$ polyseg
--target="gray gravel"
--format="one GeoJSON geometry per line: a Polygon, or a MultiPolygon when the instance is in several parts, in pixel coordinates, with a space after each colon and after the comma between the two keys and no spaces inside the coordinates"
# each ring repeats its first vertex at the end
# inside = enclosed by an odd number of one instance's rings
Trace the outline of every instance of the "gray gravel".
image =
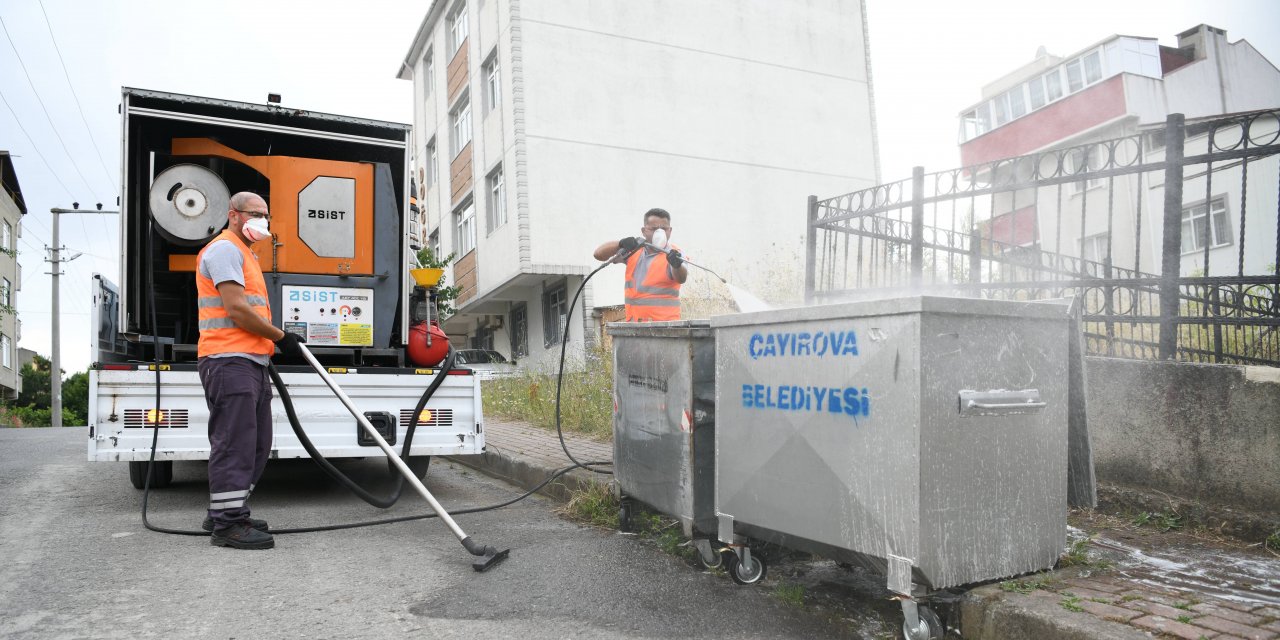
{"type": "MultiPolygon", "coordinates": [[[[432,520],[334,532],[279,536],[273,551],[240,551],[210,547],[206,538],[165,535],[144,530],[138,512],[141,493],[129,485],[125,464],[85,462],[85,428],[0,430],[0,637],[45,638],[203,637],[214,638],[462,637],[511,638],[617,637],[796,638],[880,636],[884,627],[821,607],[792,607],[771,596],[771,582],[754,588],[737,587],[725,577],[699,571],[643,540],[566,521],[553,513],[557,503],[536,497],[496,512],[459,516],[460,525],[479,542],[512,547],[511,558],[485,574],[472,572],[470,558],[442,524],[432,520]]],[[[328,480],[310,461],[272,461],[253,501],[254,516],[268,519],[274,528],[346,522],[426,512],[426,503],[414,494],[386,512],[365,505],[328,480]]],[[[176,463],[174,487],[152,493],[151,520],[162,527],[198,529],[207,490],[203,463],[176,463]]],[[[445,506],[490,504],[516,494],[510,486],[437,460],[428,475],[428,487],[445,506]]],[[[370,482],[384,472],[386,462],[372,459],[341,463],[341,467],[370,482]]]]}

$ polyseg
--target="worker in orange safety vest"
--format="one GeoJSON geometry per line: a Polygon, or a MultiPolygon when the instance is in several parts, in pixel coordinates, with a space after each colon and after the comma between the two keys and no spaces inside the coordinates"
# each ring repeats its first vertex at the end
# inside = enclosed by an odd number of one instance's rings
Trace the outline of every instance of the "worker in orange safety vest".
{"type": "Polygon", "coordinates": [[[628,237],[602,244],[593,253],[597,260],[626,260],[625,287],[625,321],[632,322],[672,321],[680,319],[680,305],[679,296],[681,285],[687,280],[688,274],[683,255],[677,246],[669,242],[672,232],[669,212],[659,208],[653,208],[646,212],[641,230],[644,238],[628,237]]]}

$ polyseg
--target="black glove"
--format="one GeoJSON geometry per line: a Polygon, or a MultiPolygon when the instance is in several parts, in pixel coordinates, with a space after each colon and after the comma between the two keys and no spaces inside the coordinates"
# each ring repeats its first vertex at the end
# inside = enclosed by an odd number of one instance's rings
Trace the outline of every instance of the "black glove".
{"type": "Polygon", "coordinates": [[[619,249],[626,251],[633,251],[640,247],[640,239],[633,237],[624,237],[618,241],[619,249]]]}
{"type": "Polygon", "coordinates": [[[303,359],[302,349],[299,344],[306,343],[306,339],[302,336],[291,332],[285,332],[282,338],[278,339],[275,343],[285,357],[291,359],[303,359]]]}
{"type": "Polygon", "coordinates": [[[667,254],[667,259],[669,264],[672,269],[678,269],[685,263],[684,259],[680,251],[672,248],[667,254]]]}

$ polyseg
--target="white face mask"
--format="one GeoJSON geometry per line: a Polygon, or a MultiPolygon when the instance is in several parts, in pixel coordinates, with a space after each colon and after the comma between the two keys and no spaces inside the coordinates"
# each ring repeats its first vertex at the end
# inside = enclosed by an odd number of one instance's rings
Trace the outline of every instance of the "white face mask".
{"type": "Polygon", "coordinates": [[[250,218],[243,226],[243,234],[249,239],[252,244],[270,236],[269,223],[266,218],[250,218]]]}
{"type": "Polygon", "coordinates": [[[652,237],[651,244],[661,249],[667,249],[668,238],[664,229],[657,229],[653,232],[652,237]]]}

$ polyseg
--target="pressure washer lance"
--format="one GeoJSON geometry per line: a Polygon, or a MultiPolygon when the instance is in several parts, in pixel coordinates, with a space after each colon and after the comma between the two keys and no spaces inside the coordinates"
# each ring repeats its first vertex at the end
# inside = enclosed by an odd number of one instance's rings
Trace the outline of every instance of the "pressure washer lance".
{"type": "Polygon", "coordinates": [[[494,547],[480,544],[471,539],[437,501],[407,465],[391,447],[346,394],[327,373],[324,368],[304,344],[299,344],[301,351],[305,358],[335,395],[345,406],[366,432],[377,444],[404,477],[428,503],[441,520],[446,524],[468,552],[479,557],[472,565],[474,570],[480,572],[485,571],[509,556],[510,549],[499,550],[494,547]]]}
{"type": "MultiPolygon", "coordinates": [[[[723,283],[728,284],[727,280],[710,269],[690,261],[688,259],[684,259],[684,264],[698,268],[709,273],[718,279],[723,283]]],[[[641,245],[666,255],[670,254],[671,249],[667,249],[661,248],[649,242],[642,242],[641,245]]]]}

